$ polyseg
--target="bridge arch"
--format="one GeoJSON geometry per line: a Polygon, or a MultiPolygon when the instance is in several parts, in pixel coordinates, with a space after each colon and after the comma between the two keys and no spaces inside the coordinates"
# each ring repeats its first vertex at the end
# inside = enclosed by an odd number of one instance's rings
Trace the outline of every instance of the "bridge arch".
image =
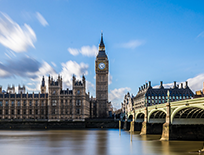
{"type": "Polygon", "coordinates": [[[171,123],[174,124],[204,124],[204,107],[198,106],[184,106],[180,107],[174,110],[172,114],[171,115],[171,123]]]}
{"type": "Polygon", "coordinates": [[[130,122],[133,120],[133,115],[129,115],[127,121],[130,122]]]}
{"type": "Polygon", "coordinates": [[[140,112],[136,114],[135,118],[135,122],[143,122],[144,120],[144,116],[146,115],[142,112],[140,112]]]}
{"type": "Polygon", "coordinates": [[[153,109],[155,110],[151,110],[148,116],[148,122],[151,123],[165,123],[166,119],[166,111],[161,109],[157,110],[159,109],[153,109]]]}

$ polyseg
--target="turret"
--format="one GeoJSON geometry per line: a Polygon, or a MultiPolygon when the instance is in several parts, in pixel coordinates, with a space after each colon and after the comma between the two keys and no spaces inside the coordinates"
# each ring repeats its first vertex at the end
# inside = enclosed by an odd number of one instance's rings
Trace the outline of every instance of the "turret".
{"type": "MultiPolygon", "coordinates": [[[[44,77],[43,75],[41,86],[41,93],[44,94],[46,93],[46,87],[44,77]]],[[[49,82],[50,80],[50,75],[49,77],[49,82]]]]}

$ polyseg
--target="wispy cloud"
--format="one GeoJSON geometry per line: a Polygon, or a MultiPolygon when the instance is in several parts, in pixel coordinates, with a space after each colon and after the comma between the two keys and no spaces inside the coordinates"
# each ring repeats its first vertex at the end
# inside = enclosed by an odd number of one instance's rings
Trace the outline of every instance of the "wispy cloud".
{"type": "Polygon", "coordinates": [[[56,67],[56,64],[53,62],[51,62],[54,67],[56,67]]]}
{"type": "Polygon", "coordinates": [[[75,56],[81,53],[82,55],[90,57],[95,56],[96,56],[98,51],[97,47],[93,45],[92,47],[90,46],[82,46],[81,49],[69,48],[67,49],[69,53],[75,56]]]}
{"type": "Polygon", "coordinates": [[[200,33],[197,37],[197,38],[200,37],[204,37],[204,31],[200,33]]]}
{"type": "Polygon", "coordinates": [[[48,23],[42,15],[38,12],[36,12],[36,17],[41,24],[45,27],[49,25],[48,23]]]}
{"type": "Polygon", "coordinates": [[[121,47],[126,48],[134,49],[144,44],[145,42],[141,40],[132,40],[126,43],[122,43],[121,46],[121,47]]]}
{"type": "Polygon", "coordinates": [[[29,25],[25,24],[22,27],[20,26],[16,23],[7,15],[3,13],[1,13],[0,20],[0,43],[4,46],[16,52],[26,52],[29,46],[30,47],[36,48],[35,47],[33,43],[36,41],[36,36],[34,31],[33,30],[29,25]]]}
{"type": "Polygon", "coordinates": [[[116,89],[110,91],[109,96],[109,98],[112,104],[115,108],[120,108],[121,107],[121,103],[123,100],[124,95],[129,91],[131,91],[131,88],[127,87],[122,88],[116,89]]]}

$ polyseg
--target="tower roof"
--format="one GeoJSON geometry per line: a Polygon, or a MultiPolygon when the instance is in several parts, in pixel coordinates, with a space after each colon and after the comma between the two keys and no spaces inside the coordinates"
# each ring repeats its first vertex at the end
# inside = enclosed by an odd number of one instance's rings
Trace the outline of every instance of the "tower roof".
{"type": "Polygon", "coordinates": [[[103,33],[101,33],[101,40],[99,46],[99,51],[101,49],[105,49],[105,46],[103,40],[103,33]]]}
{"type": "Polygon", "coordinates": [[[101,57],[102,58],[103,57],[107,57],[106,53],[105,52],[105,46],[103,40],[103,33],[101,33],[101,40],[99,46],[99,51],[97,56],[98,58],[101,57]]]}

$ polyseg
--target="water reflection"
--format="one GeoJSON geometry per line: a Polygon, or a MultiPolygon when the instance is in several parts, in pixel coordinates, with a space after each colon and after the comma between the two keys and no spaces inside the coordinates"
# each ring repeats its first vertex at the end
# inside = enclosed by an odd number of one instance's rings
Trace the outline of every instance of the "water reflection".
{"type": "Polygon", "coordinates": [[[52,131],[0,131],[0,149],[2,155],[37,155],[35,154],[42,155],[82,155],[138,155],[186,155],[199,154],[195,152],[202,148],[204,142],[198,141],[159,141],[161,135],[139,135],[139,132],[134,132],[132,136],[132,143],[130,140],[130,133],[125,131],[121,131],[121,135],[119,135],[119,130],[112,129],[110,130],[66,130],[58,131],[60,130],[52,131]]]}

